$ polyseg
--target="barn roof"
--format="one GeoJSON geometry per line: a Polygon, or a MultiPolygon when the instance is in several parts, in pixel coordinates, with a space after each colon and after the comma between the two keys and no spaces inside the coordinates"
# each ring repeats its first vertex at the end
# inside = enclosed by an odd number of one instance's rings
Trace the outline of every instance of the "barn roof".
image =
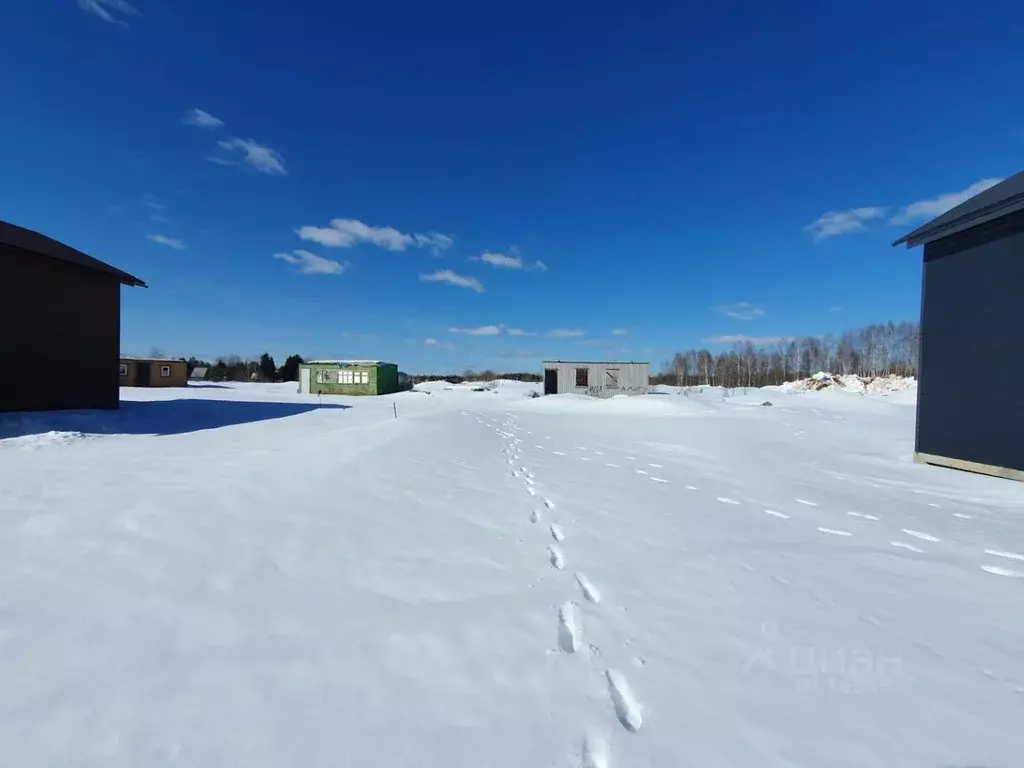
{"type": "Polygon", "coordinates": [[[152,357],[122,356],[118,359],[122,361],[139,362],[155,362],[162,363],[166,362],[177,363],[186,363],[186,361],[180,358],[164,357],[152,357]]]}
{"type": "Polygon", "coordinates": [[[908,248],[934,241],[978,225],[1024,209],[1024,170],[978,194],[894,242],[893,246],[906,243],[908,248]]]}
{"type": "Polygon", "coordinates": [[[117,277],[122,284],[132,286],[147,287],[144,281],[110,265],[51,238],[34,231],[0,220],[0,245],[5,245],[74,264],[117,277]]]}
{"type": "Polygon", "coordinates": [[[541,364],[554,364],[603,365],[649,365],[648,361],[619,361],[605,360],[597,361],[575,360],[543,360],[541,364]]]}

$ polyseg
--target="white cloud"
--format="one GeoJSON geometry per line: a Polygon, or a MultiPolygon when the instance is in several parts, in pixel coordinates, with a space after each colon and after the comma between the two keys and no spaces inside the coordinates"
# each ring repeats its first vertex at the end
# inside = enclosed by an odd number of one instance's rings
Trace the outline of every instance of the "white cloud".
{"type": "Polygon", "coordinates": [[[509,255],[493,252],[485,252],[474,259],[482,261],[496,267],[512,269],[522,269],[524,265],[522,258],[516,255],[509,255]]]}
{"type": "Polygon", "coordinates": [[[447,342],[442,342],[434,338],[426,338],[423,342],[425,346],[430,347],[450,349],[453,348],[453,345],[447,342]]]}
{"type": "Polygon", "coordinates": [[[915,221],[932,219],[946,212],[972,197],[999,183],[1003,179],[995,178],[984,178],[974,183],[962,191],[942,194],[934,198],[917,201],[906,206],[890,219],[891,224],[905,224],[915,221]]]}
{"type": "Polygon", "coordinates": [[[833,313],[838,313],[843,311],[843,307],[839,306],[833,306],[828,309],[828,312],[833,313]]]}
{"type": "Polygon", "coordinates": [[[197,108],[193,108],[185,113],[182,122],[186,125],[204,128],[218,128],[224,126],[225,123],[211,114],[203,110],[197,108]]]}
{"type": "Polygon", "coordinates": [[[470,289],[480,293],[486,292],[484,286],[475,278],[457,274],[450,270],[439,270],[432,273],[420,275],[420,280],[430,282],[441,282],[456,286],[470,289]]]}
{"type": "Polygon", "coordinates": [[[290,253],[273,253],[273,258],[278,259],[298,267],[299,274],[342,274],[346,269],[348,265],[318,255],[302,249],[298,249],[290,253]]]}
{"type": "Polygon", "coordinates": [[[246,166],[258,172],[271,175],[287,175],[283,157],[276,151],[253,141],[237,138],[218,141],[218,147],[226,152],[226,156],[213,156],[206,158],[211,162],[221,165],[246,166]]]}
{"type": "Polygon", "coordinates": [[[754,304],[744,301],[729,304],[716,306],[715,309],[718,313],[735,319],[748,320],[764,316],[766,312],[762,306],[754,304]]]}
{"type": "Polygon", "coordinates": [[[155,223],[168,223],[168,219],[164,216],[159,214],[152,214],[147,218],[151,221],[155,223]]]}
{"type": "Polygon", "coordinates": [[[612,330],[611,334],[620,336],[625,335],[629,332],[624,328],[618,328],[613,330],[612,330]]]}
{"type": "Polygon", "coordinates": [[[555,339],[578,337],[586,335],[586,331],[581,329],[555,329],[544,334],[549,338],[557,338],[555,339]]]}
{"type": "Polygon", "coordinates": [[[496,268],[516,270],[541,271],[547,271],[547,267],[543,262],[539,261],[531,263],[524,260],[514,247],[509,254],[486,251],[478,256],[470,257],[470,260],[484,262],[496,268]]]}
{"type": "Polygon", "coordinates": [[[515,328],[508,328],[507,331],[508,335],[515,336],[530,336],[537,335],[533,332],[529,332],[523,329],[515,328]]]}
{"type": "Polygon", "coordinates": [[[143,203],[147,207],[153,210],[160,211],[164,210],[164,206],[153,196],[147,196],[143,203]]]}
{"type": "Polygon", "coordinates": [[[447,330],[451,333],[464,334],[478,336],[493,336],[500,335],[503,327],[494,325],[486,325],[474,328],[450,328],[447,330]]]}
{"type": "Polygon", "coordinates": [[[135,6],[125,0],[78,0],[78,8],[95,15],[105,22],[127,27],[127,22],[117,16],[117,14],[128,17],[142,16],[135,6]]]}
{"type": "Polygon", "coordinates": [[[430,247],[435,254],[446,250],[453,245],[454,239],[450,236],[435,232],[425,234],[419,233],[414,233],[413,236],[417,247],[430,247]]]}
{"type": "Polygon", "coordinates": [[[146,239],[159,244],[164,245],[176,250],[182,250],[187,249],[185,245],[179,238],[158,234],[147,234],[146,239]]]}
{"type": "Polygon", "coordinates": [[[873,206],[857,208],[844,211],[830,211],[823,214],[814,222],[804,227],[805,231],[811,232],[816,240],[822,240],[829,237],[865,230],[865,222],[881,218],[885,215],[886,211],[884,207],[873,206]]]}
{"type": "Polygon", "coordinates": [[[328,227],[303,226],[296,231],[301,239],[316,242],[325,247],[350,248],[362,243],[369,243],[393,252],[403,251],[410,247],[429,247],[436,252],[450,248],[454,241],[452,237],[435,232],[425,233],[404,233],[390,226],[374,226],[352,219],[337,218],[330,221],[328,227]]]}
{"type": "Polygon", "coordinates": [[[724,344],[746,343],[749,342],[756,345],[771,344],[786,341],[790,341],[792,337],[778,336],[765,336],[761,337],[741,335],[722,335],[704,339],[705,343],[724,344]]]}

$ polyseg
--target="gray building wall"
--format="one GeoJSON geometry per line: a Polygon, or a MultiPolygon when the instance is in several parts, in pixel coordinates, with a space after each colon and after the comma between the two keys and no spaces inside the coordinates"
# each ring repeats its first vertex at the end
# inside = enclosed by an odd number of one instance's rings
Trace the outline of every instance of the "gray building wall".
{"type": "Polygon", "coordinates": [[[923,279],[916,449],[917,453],[1024,471],[1024,406],[1020,398],[1020,382],[1024,380],[1024,215],[1015,214],[945,239],[926,244],[923,279]]]}
{"type": "Polygon", "coordinates": [[[598,397],[611,397],[617,395],[632,395],[645,394],[649,388],[649,362],[600,362],[578,361],[544,361],[545,372],[554,370],[557,374],[557,394],[573,393],[598,397]],[[577,369],[586,369],[587,386],[577,386],[577,369]]]}

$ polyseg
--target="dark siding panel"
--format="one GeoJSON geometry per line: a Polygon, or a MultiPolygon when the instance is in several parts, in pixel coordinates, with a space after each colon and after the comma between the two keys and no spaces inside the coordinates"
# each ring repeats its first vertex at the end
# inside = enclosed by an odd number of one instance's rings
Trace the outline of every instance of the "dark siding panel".
{"type": "Polygon", "coordinates": [[[0,410],[50,410],[118,407],[118,378],[120,319],[120,285],[117,278],[53,259],[0,246],[0,360],[4,370],[0,382],[0,410]]]}
{"type": "Polygon", "coordinates": [[[1019,387],[1024,375],[1024,233],[1018,231],[999,239],[984,238],[960,253],[952,253],[940,242],[926,246],[917,433],[917,450],[921,452],[1024,471],[1024,405],[1019,396],[1019,387]]]}

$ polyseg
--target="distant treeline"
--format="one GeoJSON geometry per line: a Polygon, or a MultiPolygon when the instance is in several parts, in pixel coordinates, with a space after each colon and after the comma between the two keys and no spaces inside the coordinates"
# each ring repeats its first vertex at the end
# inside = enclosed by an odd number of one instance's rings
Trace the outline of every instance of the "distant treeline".
{"type": "MultiPolygon", "coordinates": [[[[258,359],[246,359],[236,355],[221,357],[212,362],[194,356],[187,359],[189,377],[198,368],[207,368],[205,380],[219,382],[265,381],[272,382],[298,381],[298,368],[304,361],[302,356],[295,354],[288,357],[280,367],[276,366],[274,359],[269,353],[265,353],[258,359]]],[[[467,369],[460,374],[417,374],[408,376],[409,385],[413,385],[427,381],[443,380],[453,384],[474,381],[489,381],[497,379],[505,379],[524,382],[541,382],[542,376],[536,373],[502,373],[491,370],[475,371],[467,369]]],[[[158,350],[154,350],[153,357],[164,357],[158,350]]]]}
{"type": "Polygon", "coordinates": [[[865,377],[892,375],[917,376],[919,325],[913,322],[890,323],[876,324],[838,334],[780,340],[770,345],[755,346],[752,341],[737,342],[731,350],[715,354],[705,349],[691,349],[676,353],[673,359],[665,363],[661,372],[651,378],[651,383],[685,386],[759,387],[803,379],[821,371],[839,375],[853,374],[865,377]]]}
{"type": "Polygon", "coordinates": [[[467,382],[474,382],[491,381],[499,379],[533,383],[542,381],[542,375],[535,373],[501,373],[490,370],[476,372],[468,369],[459,374],[423,374],[409,375],[409,382],[413,385],[428,381],[436,381],[440,380],[455,384],[467,382]]]}
{"type": "Polygon", "coordinates": [[[219,382],[264,381],[268,382],[281,381],[297,381],[299,367],[304,361],[300,355],[290,355],[279,368],[270,354],[265,352],[258,360],[254,359],[247,360],[235,355],[218,358],[213,362],[202,360],[194,356],[187,359],[189,377],[196,368],[207,368],[205,380],[219,382]]]}
{"type": "MultiPolygon", "coordinates": [[[[715,354],[704,348],[676,352],[672,359],[664,363],[660,372],[650,377],[650,383],[685,386],[759,387],[803,379],[821,371],[839,375],[852,374],[868,377],[890,375],[917,376],[919,325],[914,322],[895,323],[890,321],[836,334],[782,339],[769,344],[755,344],[753,340],[738,340],[732,349],[715,354]]],[[[193,356],[187,360],[190,376],[196,367],[207,367],[206,381],[297,381],[299,366],[305,361],[299,354],[290,355],[279,368],[270,354],[265,352],[259,359],[245,359],[236,355],[220,357],[211,363],[193,356]]],[[[539,372],[505,372],[466,369],[460,374],[408,374],[409,386],[427,381],[442,380],[453,384],[501,379],[537,383],[543,380],[539,372]]],[[[153,350],[153,357],[163,357],[158,350],[153,350]]]]}

